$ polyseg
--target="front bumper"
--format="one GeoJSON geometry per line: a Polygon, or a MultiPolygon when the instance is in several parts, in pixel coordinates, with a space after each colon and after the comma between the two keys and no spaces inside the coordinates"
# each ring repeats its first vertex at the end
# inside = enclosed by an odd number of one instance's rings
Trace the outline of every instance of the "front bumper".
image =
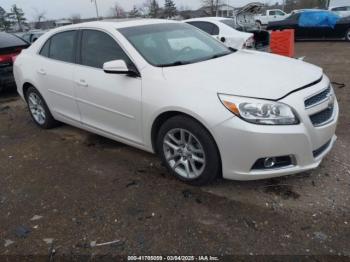
{"type": "Polygon", "coordinates": [[[237,117],[233,117],[218,126],[214,127],[214,135],[220,151],[222,162],[223,177],[227,179],[238,180],[253,180],[269,178],[293,174],[298,173],[317,168],[320,164],[323,158],[327,155],[334,145],[337,138],[335,134],[339,112],[338,102],[335,100],[333,114],[331,120],[321,126],[315,127],[310,119],[310,115],[326,106],[321,104],[314,108],[310,109],[306,109],[304,104],[305,98],[316,93],[329,83],[329,80],[325,77],[322,82],[316,85],[292,94],[281,101],[294,107],[301,122],[299,125],[284,126],[273,126],[255,125],[244,121],[237,117]],[[278,157],[281,156],[292,156],[294,164],[285,167],[273,169],[264,169],[258,170],[252,169],[255,162],[259,159],[267,157],[278,157]],[[315,157],[315,152],[319,153],[315,157]]]}

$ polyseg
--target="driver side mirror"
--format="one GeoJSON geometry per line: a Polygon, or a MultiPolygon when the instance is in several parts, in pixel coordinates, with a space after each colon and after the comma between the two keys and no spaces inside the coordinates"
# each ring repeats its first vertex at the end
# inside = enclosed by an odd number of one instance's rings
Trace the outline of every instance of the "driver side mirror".
{"type": "Polygon", "coordinates": [[[131,76],[140,76],[139,72],[138,71],[134,66],[128,67],[128,66],[124,60],[113,60],[115,61],[110,61],[103,64],[103,69],[105,73],[110,74],[123,74],[131,76]]]}

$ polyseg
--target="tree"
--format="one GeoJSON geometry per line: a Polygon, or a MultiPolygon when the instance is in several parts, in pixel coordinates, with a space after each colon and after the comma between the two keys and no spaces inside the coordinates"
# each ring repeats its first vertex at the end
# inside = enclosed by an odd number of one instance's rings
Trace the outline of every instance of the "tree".
{"type": "Polygon", "coordinates": [[[0,18],[2,18],[6,15],[6,11],[0,6],[0,18]]]}
{"type": "Polygon", "coordinates": [[[76,14],[72,14],[70,18],[70,19],[74,25],[75,24],[82,22],[81,21],[81,15],[77,13],[76,14]]]}
{"type": "Polygon", "coordinates": [[[22,33],[23,29],[23,25],[27,24],[26,23],[26,19],[24,13],[22,9],[16,6],[18,5],[14,4],[11,9],[11,13],[9,15],[10,19],[16,23],[17,23],[20,32],[21,31],[22,33]]]}
{"type": "Polygon", "coordinates": [[[129,17],[134,18],[136,17],[140,17],[140,14],[138,9],[135,5],[131,11],[130,10],[129,17]]]}
{"type": "Polygon", "coordinates": [[[124,18],[126,17],[125,10],[117,3],[115,3],[114,7],[111,8],[113,18],[114,17],[120,18],[124,18]]]}
{"type": "Polygon", "coordinates": [[[171,18],[175,16],[176,16],[177,12],[177,9],[175,3],[174,4],[173,0],[165,0],[164,11],[164,13],[167,18],[171,18]]]}
{"type": "Polygon", "coordinates": [[[12,23],[10,19],[10,15],[1,7],[0,8],[0,30],[4,30],[7,31],[11,28],[12,24],[12,23]]]}
{"type": "Polygon", "coordinates": [[[220,0],[202,0],[202,6],[207,14],[210,16],[217,16],[218,9],[219,3],[220,5],[220,0]]]}
{"type": "Polygon", "coordinates": [[[39,11],[36,9],[35,8],[34,20],[35,24],[34,25],[35,29],[40,29],[41,27],[41,22],[45,19],[46,13],[46,11],[42,10],[44,11],[39,11]]]}
{"type": "Polygon", "coordinates": [[[160,8],[157,0],[149,0],[149,16],[153,18],[157,18],[159,16],[160,8]]]}

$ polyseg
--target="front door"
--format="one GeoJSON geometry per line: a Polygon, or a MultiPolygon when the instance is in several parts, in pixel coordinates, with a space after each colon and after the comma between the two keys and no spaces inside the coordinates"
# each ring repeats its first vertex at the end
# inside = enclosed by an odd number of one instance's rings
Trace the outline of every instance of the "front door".
{"type": "Polygon", "coordinates": [[[80,64],[76,69],[74,75],[78,106],[81,112],[83,124],[106,133],[129,141],[135,143],[142,144],[143,139],[141,131],[141,78],[115,74],[108,74],[103,71],[103,63],[115,60],[124,60],[129,66],[132,62],[112,36],[104,32],[95,30],[82,30],[80,49],[81,48],[80,64]]]}

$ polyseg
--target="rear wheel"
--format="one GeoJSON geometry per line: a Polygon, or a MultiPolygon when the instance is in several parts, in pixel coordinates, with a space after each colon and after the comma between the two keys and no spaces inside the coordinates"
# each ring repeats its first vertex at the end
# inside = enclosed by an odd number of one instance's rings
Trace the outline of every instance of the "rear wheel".
{"type": "Polygon", "coordinates": [[[30,87],[26,92],[26,99],[29,111],[34,122],[40,127],[44,129],[48,129],[56,127],[58,123],[53,117],[44,100],[40,93],[33,87],[30,87]]]}
{"type": "Polygon", "coordinates": [[[345,35],[346,41],[350,42],[350,28],[349,28],[346,33],[346,37],[345,35]]]}
{"type": "Polygon", "coordinates": [[[191,118],[184,116],[175,116],[164,123],[159,132],[157,142],[157,150],[161,157],[163,162],[169,171],[179,179],[193,185],[203,185],[212,182],[218,175],[220,171],[220,157],[215,142],[207,130],[200,124],[191,118]]]}

